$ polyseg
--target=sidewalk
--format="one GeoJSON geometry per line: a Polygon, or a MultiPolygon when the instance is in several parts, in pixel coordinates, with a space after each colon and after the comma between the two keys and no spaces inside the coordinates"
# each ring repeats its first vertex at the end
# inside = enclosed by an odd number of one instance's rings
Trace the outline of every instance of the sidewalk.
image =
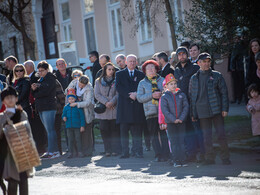
{"type": "MultiPolygon", "coordinates": [[[[236,140],[232,140],[232,142],[229,142],[229,146],[230,150],[235,151],[255,151],[260,152],[260,137],[256,136],[252,136],[244,138],[242,136],[241,139],[236,140]]],[[[248,118],[249,121],[251,121],[250,115],[247,111],[246,109],[246,105],[243,103],[239,104],[241,105],[235,104],[230,104],[228,116],[232,117],[239,116],[243,116],[247,118],[248,118]]],[[[218,144],[214,144],[214,147],[218,147],[218,144]]],[[[241,129],[239,129],[238,133],[241,132],[241,129]]],[[[249,128],[251,128],[250,126],[249,128]]]]}

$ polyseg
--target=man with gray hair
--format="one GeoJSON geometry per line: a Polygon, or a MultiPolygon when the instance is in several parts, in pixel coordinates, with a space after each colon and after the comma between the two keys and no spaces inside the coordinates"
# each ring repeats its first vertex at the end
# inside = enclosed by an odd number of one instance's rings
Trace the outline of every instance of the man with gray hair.
{"type": "Polygon", "coordinates": [[[35,76],[36,72],[35,69],[35,65],[33,61],[32,60],[28,60],[24,62],[24,66],[26,70],[27,74],[30,78],[30,80],[31,84],[36,82],[38,79],[39,78],[35,76]]]}
{"type": "Polygon", "coordinates": [[[125,69],[127,65],[126,64],[126,56],[123,54],[118,54],[115,58],[115,60],[120,70],[121,70],[125,69]]]}
{"type": "Polygon", "coordinates": [[[139,82],[146,76],[142,72],[136,69],[137,61],[137,57],[132,54],[126,57],[126,61],[127,67],[123,70],[116,72],[116,88],[118,92],[117,115],[117,123],[120,124],[120,132],[122,148],[122,154],[121,158],[129,158],[129,131],[130,129],[133,139],[132,154],[137,158],[143,158],[142,139],[142,125],[145,121],[143,106],[142,104],[138,102],[136,98],[137,94],[137,89],[139,82]]]}

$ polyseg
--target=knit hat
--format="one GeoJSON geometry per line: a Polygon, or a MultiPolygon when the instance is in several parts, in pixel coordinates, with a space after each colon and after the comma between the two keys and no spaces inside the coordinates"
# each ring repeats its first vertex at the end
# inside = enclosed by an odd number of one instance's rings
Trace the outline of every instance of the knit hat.
{"type": "Polygon", "coordinates": [[[9,86],[4,89],[3,90],[1,93],[1,100],[3,101],[5,97],[9,96],[10,95],[14,95],[12,96],[18,97],[18,94],[15,88],[11,86],[9,86]]]}
{"type": "Polygon", "coordinates": [[[153,64],[155,67],[157,73],[159,70],[159,64],[154,60],[147,60],[147,62],[146,60],[142,66],[142,70],[145,75],[146,73],[146,66],[149,64],[153,64]]]}
{"type": "Polygon", "coordinates": [[[69,90],[68,88],[67,98],[71,97],[75,97],[73,98],[77,99],[76,92],[75,94],[75,89],[74,88],[70,88],[69,90]]]}
{"type": "Polygon", "coordinates": [[[181,46],[179,47],[178,47],[176,51],[176,55],[177,55],[181,52],[185,52],[188,56],[188,51],[186,47],[181,46]]]}
{"type": "Polygon", "coordinates": [[[173,81],[177,81],[178,80],[174,78],[176,77],[172,76],[174,75],[170,73],[171,74],[168,74],[165,78],[163,83],[163,87],[169,83],[173,81]]]}

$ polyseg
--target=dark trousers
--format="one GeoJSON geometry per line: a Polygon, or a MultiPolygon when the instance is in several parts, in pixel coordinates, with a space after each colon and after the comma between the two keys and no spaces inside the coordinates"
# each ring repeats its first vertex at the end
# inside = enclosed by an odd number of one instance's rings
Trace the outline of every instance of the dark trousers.
{"type": "Polygon", "coordinates": [[[144,137],[145,145],[147,149],[150,149],[151,145],[151,142],[150,133],[147,126],[147,122],[145,122],[144,124],[143,122],[142,128],[144,137]]]}
{"type": "Polygon", "coordinates": [[[121,139],[122,151],[123,155],[129,155],[129,130],[131,131],[133,147],[132,145],[132,152],[135,154],[143,155],[142,140],[142,126],[141,124],[127,123],[121,123],[120,126],[120,135],[121,139]]]}
{"type": "Polygon", "coordinates": [[[67,130],[68,138],[69,148],[69,152],[73,154],[74,152],[75,154],[74,150],[74,146],[78,147],[76,148],[78,152],[81,152],[82,146],[81,141],[81,137],[80,128],[68,128],[67,130]]]}
{"type": "Polygon", "coordinates": [[[185,124],[185,149],[187,156],[188,159],[194,159],[196,158],[197,150],[196,144],[197,142],[197,137],[193,123],[190,117],[188,115],[185,124]]]}
{"type": "Polygon", "coordinates": [[[176,124],[172,123],[168,123],[167,126],[168,135],[170,140],[172,153],[172,160],[175,162],[183,162],[185,159],[185,148],[184,144],[185,130],[185,123],[180,123],[176,124]]]}
{"type": "Polygon", "coordinates": [[[62,151],[61,140],[61,127],[62,117],[61,119],[62,114],[56,114],[55,119],[55,130],[57,135],[57,139],[58,149],[61,155],[62,155],[62,151]]]}
{"type": "Polygon", "coordinates": [[[245,94],[245,88],[244,75],[244,71],[232,71],[233,86],[234,96],[234,101],[241,101],[243,97],[245,94]]]}
{"type": "Polygon", "coordinates": [[[220,155],[221,159],[229,159],[229,153],[228,146],[225,133],[224,124],[224,119],[221,114],[217,114],[210,118],[206,118],[200,119],[200,125],[203,132],[204,140],[205,151],[205,155],[206,159],[211,160],[215,160],[215,154],[213,150],[212,135],[212,124],[213,122],[216,132],[217,140],[220,146],[220,155]]]}
{"type": "Polygon", "coordinates": [[[100,128],[101,134],[103,141],[104,145],[104,149],[106,153],[120,153],[121,151],[120,134],[120,130],[117,126],[116,124],[116,120],[104,120],[100,119],[100,128]]]}
{"type": "Polygon", "coordinates": [[[81,133],[81,139],[82,149],[82,153],[85,155],[92,155],[93,149],[93,140],[92,127],[92,123],[86,123],[85,130],[85,131],[81,133]]]}
{"type": "Polygon", "coordinates": [[[35,141],[38,152],[41,153],[45,152],[45,148],[47,144],[47,134],[45,128],[42,123],[38,114],[39,113],[33,112],[33,115],[31,121],[31,125],[32,133],[34,140],[35,141]]]}
{"type": "Polygon", "coordinates": [[[204,142],[203,133],[200,126],[200,122],[199,120],[195,122],[192,122],[193,126],[195,130],[196,138],[196,148],[198,152],[199,152],[201,156],[204,156],[205,155],[205,151],[204,142]]]}
{"type": "Polygon", "coordinates": [[[150,135],[153,149],[155,153],[155,157],[163,158],[167,158],[169,154],[169,147],[168,140],[166,132],[166,130],[160,130],[158,122],[158,118],[157,117],[155,118],[151,118],[147,119],[147,125],[150,135]]]}
{"type": "Polygon", "coordinates": [[[27,173],[25,172],[23,172],[19,174],[20,176],[20,181],[17,181],[13,179],[9,179],[8,182],[8,195],[16,195],[17,193],[17,187],[19,184],[19,195],[28,195],[28,184],[27,173]]]}

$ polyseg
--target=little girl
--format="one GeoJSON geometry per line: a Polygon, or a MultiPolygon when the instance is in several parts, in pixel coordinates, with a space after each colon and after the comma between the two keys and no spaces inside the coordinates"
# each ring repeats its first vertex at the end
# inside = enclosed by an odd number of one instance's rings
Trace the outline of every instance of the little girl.
{"type": "Polygon", "coordinates": [[[177,81],[171,73],[165,77],[165,85],[167,90],[161,98],[161,109],[164,116],[167,124],[168,137],[169,137],[171,145],[171,150],[173,155],[174,167],[188,166],[185,162],[185,150],[184,146],[185,126],[185,120],[188,114],[189,110],[189,106],[188,101],[185,94],[181,92],[179,88],[177,88],[177,81]]]}
{"type": "Polygon", "coordinates": [[[247,108],[248,112],[250,112],[252,115],[252,132],[254,136],[260,136],[260,91],[259,87],[255,84],[251,84],[248,89],[248,93],[249,101],[246,108],[247,108]]]}

